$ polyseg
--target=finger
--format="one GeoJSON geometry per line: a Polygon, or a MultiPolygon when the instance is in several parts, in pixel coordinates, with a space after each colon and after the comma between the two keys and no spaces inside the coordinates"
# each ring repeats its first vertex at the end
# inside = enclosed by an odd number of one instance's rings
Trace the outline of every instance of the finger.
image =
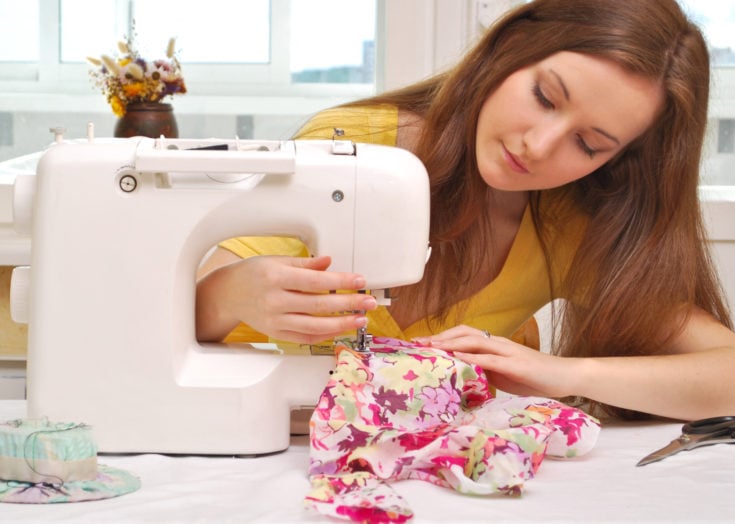
{"type": "Polygon", "coordinates": [[[370,311],[377,308],[377,299],[371,295],[352,293],[332,293],[310,294],[295,292],[284,296],[284,300],[283,309],[288,312],[299,313],[305,313],[315,315],[326,315],[343,314],[344,312],[365,311],[370,311]]]}
{"type": "Polygon", "coordinates": [[[477,365],[484,369],[489,369],[493,366],[490,365],[492,361],[490,355],[482,354],[475,354],[467,352],[460,352],[458,351],[453,353],[455,357],[464,362],[473,365],[477,365]]]}
{"type": "Polygon", "coordinates": [[[295,275],[289,272],[284,273],[284,279],[289,279],[283,282],[283,287],[297,291],[316,293],[331,290],[358,290],[365,289],[366,283],[364,276],[355,273],[326,271],[331,264],[331,258],[327,256],[309,258],[296,258],[291,261],[291,267],[298,270],[306,269],[311,271],[298,271],[295,275]]]}
{"type": "Polygon", "coordinates": [[[292,265],[295,267],[301,267],[307,269],[311,269],[315,270],[322,271],[326,270],[331,264],[331,257],[327,256],[316,256],[312,257],[299,257],[292,259],[292,265]]]}
{"type": "Polygon", "coordinates": [[[480,331],[467,325],[457,325],[442,332],[432,337],[439,340],[451,339],[472,334],[476,334],[480,331]]]}
{"type": "Polygon", "coordinates": [[[471,334],[473,335],[467,335],[432,343],[432,347],[437,347],[454,353],[459,352],[489,354],[498,354],[505,353],[506,347],[505,341],[507,340],[500,337],[493,337],[489,339],[483,335],[471,334]]]}
{"type": "Polygon", "coordinates": [[[315,317],[307,315],[293,314],[282,317],[280,336],[285,340],[290,340],[302,343],[314,343],[324,341],[356,330],[367,325],[367,318],[363,315],[356,314],[333,317],[315,317]]]}

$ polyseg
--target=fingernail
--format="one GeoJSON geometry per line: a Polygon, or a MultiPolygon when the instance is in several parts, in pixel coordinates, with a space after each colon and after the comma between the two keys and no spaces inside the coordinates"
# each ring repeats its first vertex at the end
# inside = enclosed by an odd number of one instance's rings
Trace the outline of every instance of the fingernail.
{"type": "Polygon", "coordinates": [[[366,286],[366,281],[364,277],[360,276],[359,276],[354,279],[354,286],[358,289],[364,289],[366,286]]]}
{"type": "Polygon", "coordinates": [[[368,323],[368,321],[367,317],[363,316],[356,318],[355,323],[356,327],[366,327],[368,323]]]}
{"type": "Polygon", "coordinates": [[[363,300],[362,305],[362,309],[369,310],[374,309],[377,305],[377,301],[375,297],[369,296],[363,300]]]}

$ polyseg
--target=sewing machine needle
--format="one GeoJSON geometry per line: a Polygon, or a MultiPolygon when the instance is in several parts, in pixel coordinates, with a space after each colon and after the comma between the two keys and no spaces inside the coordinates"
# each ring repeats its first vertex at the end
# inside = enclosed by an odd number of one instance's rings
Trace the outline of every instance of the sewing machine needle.
{"type": "MultiPolygon", "coordinates": [[[[367,344],[367,329],[364,325],[363,327],[358,328],[357,332],[356,343],[356,349],[361,352],[368,351],[367,344]]],[[[363,313],[365,312],[360,312],[363,313]]]]}
{"type": "MultiPolygon", "coordinates": [[[[361,352],[367,352],[370,350],[369,346],[372,338],[367,332],[367,326],[364,326],[357,329],[355,349],[361,352]]],[[[367,292],[364,290],[359,290],[357,293],[364,294],[367,292]]],[[[365,315],[365,310],[358,311],[361,315],[365,315]]]]}

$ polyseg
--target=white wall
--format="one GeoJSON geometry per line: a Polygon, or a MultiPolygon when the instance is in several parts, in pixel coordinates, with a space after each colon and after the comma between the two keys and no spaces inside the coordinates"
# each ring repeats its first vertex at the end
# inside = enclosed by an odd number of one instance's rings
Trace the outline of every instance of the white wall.
{"type": "Polygon", "coordinates": [[[701,186],[700,192],[705,220],[707,225],[708,237],[720,278],[730,305],[734,312],[733,320],[735,321],[735,186],[701,186]]]}

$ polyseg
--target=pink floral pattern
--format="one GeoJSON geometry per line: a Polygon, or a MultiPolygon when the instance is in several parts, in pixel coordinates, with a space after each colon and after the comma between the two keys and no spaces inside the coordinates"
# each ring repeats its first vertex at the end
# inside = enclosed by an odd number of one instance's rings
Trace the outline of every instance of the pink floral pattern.
{"type": "Polygon", "coordinates": [[[584,454],[594,446],[600,427],[598,420],[581,411],[550,399],[530,397],[492,397],[482,369],[462,362],[444,351],[392,339],[375,338],[371,353],[358,353],[344,346],[338,346],[336,366],[310,421],[311,462],[309,472],[312,488],[305,500],[306,506],[322,514],[357,522],[406,522],[414,514],[388,482],[406,479],[418,479],[467,494],[482,495],[497,493],[518,494],[526,481],[532,479],[546,455],[563,458],[584,454]]]}

